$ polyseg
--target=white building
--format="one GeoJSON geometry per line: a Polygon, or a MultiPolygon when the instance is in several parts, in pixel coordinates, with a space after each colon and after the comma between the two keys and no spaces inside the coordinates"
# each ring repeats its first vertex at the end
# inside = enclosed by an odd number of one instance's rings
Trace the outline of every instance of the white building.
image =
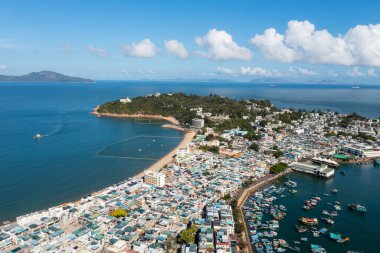
{"type": "Polygon", "coordinates": [[[133,101],[127,97],[128,98],[123,98],[119,100],[121,103],[129,103],[133,101]]]}
{"type": "Polygon", "coordinates": [[[192,126],[195,128],[203,128],[204,126],[204,119],[200,119],[194,118],[196,119],[192,119],[192,126]]]}
{"type": "Polygon", "coordinates": [[[144,175],[144,183],[149,184],[147,185],[152,185],[162,187],[165,185],[165,174],[159,172],[155,172],[149,171],[144,175]]]}
{"type": "Polygon", "coordinates": [[[318,176],[325,178],[329,178],[333,176],[334,176],[335,172],[334,169],[330,168],[329,167],[325,165],[321,166],[312,164],[297,162],[295,162],[289,165],[294,170],[318,176]]]}

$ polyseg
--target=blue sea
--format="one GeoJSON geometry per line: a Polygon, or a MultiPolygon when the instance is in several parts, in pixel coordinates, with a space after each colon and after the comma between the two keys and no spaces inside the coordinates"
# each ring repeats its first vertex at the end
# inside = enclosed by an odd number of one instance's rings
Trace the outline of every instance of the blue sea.
{"type": "Polygon", "coordinates": [[[20,215],[69,201],[75,200],[92,192],[121,181],[143,170],[178,144],[182,136],[181,132],[160,127],[163,122],[104,118],[98,118],[88,113],[97,105],[123,97],[133,97],[158,92],[182,92],[202,95],[215,94],[237,98],[270,99],[277,107],[331,110],[344,113],[355,112],[368,117],[380,117],[380,86],[363,86],[359,89],[353,89],[347,85],[316,85],[284,84],[274,87],[264,84],[221,82],[200,82],[100,81],[93,84],[22,83],[0,83],[0,221],[11,220],[20,215]],[[38,133],[45,137],[34,141],[33,136],[38,133]]]}

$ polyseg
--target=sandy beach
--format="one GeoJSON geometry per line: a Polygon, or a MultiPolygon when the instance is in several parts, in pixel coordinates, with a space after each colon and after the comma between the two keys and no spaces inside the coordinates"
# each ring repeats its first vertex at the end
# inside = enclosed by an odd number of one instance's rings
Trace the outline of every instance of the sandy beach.
{"type": "Polygon", "coordinates": [[[173,117],[167,117],[159,115],[154,115],[132,114],[119,114],[103,113],[99,113],[98,110],[99,106],[97,106],[91,113],[94,115],[102,117],[126,118],[136,118],[147,119],[164,120],[170,122],[171,124],[162,125],[162,127],[169,128],[185,132],[182,141],[178,144],[179,145],[163,157],[147,168],[143,171],[134,176],[135,178],[139,178],[143,177],[146,171],[158,171],[166,165],[173,161],[173,157],[178,149],[186,147],[187,145],[193,138],[196,134],[196,132],[182,128],[177,120],[173,117]]]}

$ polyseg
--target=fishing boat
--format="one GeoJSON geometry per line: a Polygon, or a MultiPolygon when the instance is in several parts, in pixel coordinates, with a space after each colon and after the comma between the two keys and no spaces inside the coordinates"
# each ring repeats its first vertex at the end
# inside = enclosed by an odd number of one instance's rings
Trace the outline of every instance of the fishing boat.
{"type": "Polygon", "coordinates": [[[334,189],[329,190],[333,193],[338,193],[338,191],[335,187],[334,189]]]}
{"type": "Polygon", "coordinates": [[[358,204],[354,204],[350,203],[349,205],[348,203],[348,208],[351,210],[356,211],[360,213],[366,213],[366,207],[363,206],[358,204]]]}
{"type": "Polygon", "coordinates": [[[302,209],[306,211],[310,210],[310,206],[306,205],[304,205],[303,204],[302,209]]]}
{"type": "Polygon", "coordinates": [[[303,233],[308,231],[308,228],[304,226],[300,225],[296,225],[295,228],[298,232],[303,233]]]}
{"type": "Polygon", "coordinates": [[[322,246],[314,244],[311,244],[310,247],[312,253],[324,253],[326,252],[325,248],[322,247],[322,246]]]}
{"type": "Polygon", "coordinates": [[[334,209],[338,211],[342,210],[341,209],[341,206],[339,205],[334,205],[334,209]]]}
{"type": "Polygon", "coordinates": [[[337,242],[341,243],[349,241],[349,237],[342,235],[338,233],[334,233],[330,232],[329,234],[329,238],[336,241],[337,242]]]}
{"type": "Polygon", "coordinates": [[[290,192],[288,193],[295,194],[297,193],[297,190],[293,189],[289,189],[288,191],[290,192]]]}
{"type": "Polygon", "coordinates": [[[297,183],[293,181],[289,180],[288,180],[283,184],[288,187],[293,188],[297,187],[297,183]]]}
{"type": "Polygon", "coordinates": [[[321,220],[326,223],[332,225],[334,224],[334,221],[333,220],[328,218],[322,217],[321,220]]]}
{"type": "Polygon", "coordinates": [[[301,223],[305,225],[313,226],[318,225],[318,219],[316,218],[310,218],[302,217],[299,219],[300,223],[301,223]]]}
{"type": "Polygon", "coordinates": [[[33,139],[38,139],[42,138],[42,135],[41,134],[37,134],[35,135],[34,135],[33,139]]]}

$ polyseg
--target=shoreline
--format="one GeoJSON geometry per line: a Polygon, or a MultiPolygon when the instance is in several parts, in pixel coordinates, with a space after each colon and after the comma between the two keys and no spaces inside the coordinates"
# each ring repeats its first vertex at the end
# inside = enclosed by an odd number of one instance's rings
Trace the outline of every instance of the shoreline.
{"type": "MultiPolygon", "coordinates": [[[[91,113],[96,116],[112,117],[119,118],[140,118],[160,120],[165,120],[170,122],[172,124],[165,124],[160,127],[181,131],[184,132],[183,138],[182,139],[177,146],[164,156],[159,159],[147,168],[145,168],[140,172],[125,179],[119,182],[110,185],[106,187],[92,192],[88,194],[82,195],[82,197],[73,201],[63,202],[60,204],[43,209],[41,209],[20,215],[22,216],[38,212],[45,211],[53,207],[58,206],[66,205],[69,203],[78,204],[84,196],[89,195],[96,195],[101,192],[105,189],[115,184],[121,183],[130,178],[143,179],[143,177],[147,171],[158,171],[168,164],[174,160],[173,156],[175,155],[178,149],[186,147],[193,139],[196,134],[194,131],[185,129],[179,126],[178,122],[175,118],[171,117],[166,117],[159,115],[141,115],[143,114],[132,115],[103,114],[97,112],[98,105],[91,113]]],[[[13,223],[17,223],[17,216],[12,220],[6,220],[0,222],[0,228],[13,223]]]]}
{"type": "Polygon", "coordinates": [[[142,114],[124,114],[104,113],[100,113],[98,112],[99,106],[96,106],[91,113],[92,114],[98,117],[102,117],[121,118],[134,118],[147,119],[164,120],[169,122],[174,125],[179,126],[179,122],[173,117],[169,116],[156,115],[142,114]]]}

